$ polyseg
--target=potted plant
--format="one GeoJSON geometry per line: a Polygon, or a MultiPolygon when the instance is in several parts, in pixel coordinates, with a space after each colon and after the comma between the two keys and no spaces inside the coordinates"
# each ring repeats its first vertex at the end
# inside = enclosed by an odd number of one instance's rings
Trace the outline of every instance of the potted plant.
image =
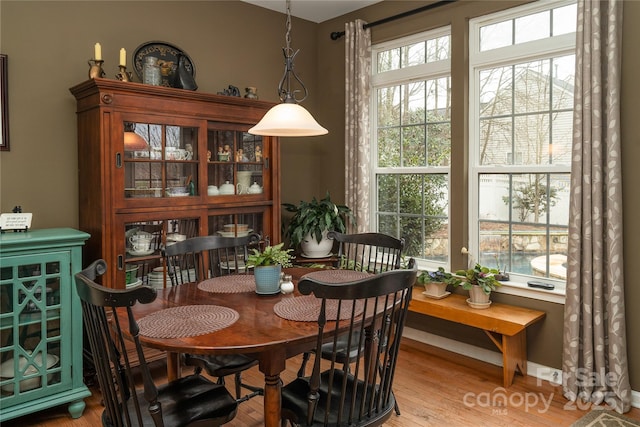
{"type": "Polygon", "coordinates": [[[263,250],[253,249],[247,259],[247,265],[254,268],[254,275],[256,283],[256,293],[267,295],[278,293],[280,284],[280,275],[282,267],[290,267],[292,256],[290,253],[293,249],[283,249],[284,243],[281,243],[274,246],[266,246],[263,250]]]}
{"type": "Polygon", "coordinates": [[[451,273],[445,272],[444,267],[440,267],[435,271],[431,272],[427,271],[422,272],[417,278],[417,282],[424,285],[425,289],[424,295],[428,297],[440,299],[446,297],[451,293],[446,291],[448,284],[454,283],[452,280],[453,277],[451,273]]]}
{"type": "Polygon", "coordinates": [[[457,270],[452,278],[452,282],[454,286],[462,286],[463,289],[469,290],[470,297],[467,301],[470,306],[474,308],[488,308],[491,303],[489,299],[491,291],[502,285],[496,278],[496,274],[500,274],[498,270],[482,266],[476,262],[475,267],[465,270],[457,270]]]}
{"type": "Polygon", "coordinates": [[[337,205],[331,201],[328,191],[324,199],[318,200],[314,197],[310,202],[302,201],[297,205],[283,203],[283,207],[288,211],[294,213],[285,231],[285,237],[289,239],[291,246],[295,248],[300,245],[303,256],[310,258],[321,258],[329,255],[333,246],[333,241],[326,238],[327,232],[332,230],[343,233],[346,231],[346,223],[355,224],[355,218],[350,208],[344,205],[337,205]]]}

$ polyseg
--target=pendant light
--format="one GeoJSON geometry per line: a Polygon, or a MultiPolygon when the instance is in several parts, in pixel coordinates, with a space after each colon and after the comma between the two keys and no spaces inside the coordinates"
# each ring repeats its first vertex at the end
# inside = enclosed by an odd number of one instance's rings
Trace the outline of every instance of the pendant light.
{"type": "Polygon", "coordinates": [[[271,108],[256,125],[247,131],[251,134],[266,136],[299,137],[306,136],[315,136],[327,134],[328,130],[321,126],[306,109],[298,104],[307,98],[308,92],[303,83],[294,70],[294,59],[300,50],[295,51],[290,47],[291,41],[291,23],[290,0],[286,0],[286,46],[283,50],[285,61],[285,72],[278,86],[278,92],[281,103],[271,108]],[[296,92],[303,92],[302,98],[296,99],[296,92]],[[300,85],[301,89],[293,90],[292,85],[300,85]]]}
{"type": "Polygon", "coordinates": [[[126,150],[129,151],[147,150],[149,147],[149,145],[145,139],[141,136],[135,132],[135,124],[130,122],[125,122],[124,125],[125,130],[124,135],[124,145],[126,150]]]}

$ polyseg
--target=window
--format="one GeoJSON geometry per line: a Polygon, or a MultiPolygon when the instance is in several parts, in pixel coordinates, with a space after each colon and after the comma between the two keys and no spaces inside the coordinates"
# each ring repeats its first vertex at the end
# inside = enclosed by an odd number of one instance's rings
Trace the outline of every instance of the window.
{"type": "Polygon", "coordinates": [[[575,57],[575,30],[577,9],[574,2],[538,2],[470,21],[470,151],[470,252],[481,264],[496,267],[508,272],[514,282],[524,283],[532,276],[541,276],[556,283],[556,287],[563,291],[566,277],[566,265],[575,57]]]}
{"type": "Polygon", "coordinates": [[[374,162],[373,169],[373,221],[378,231],[405,238],[405,255],[436,263],[448,263],[449,250],[448,237],[449,233],[448,212],[451,139],[451,124],[450,29],[447,27],[375,46],[373,50],[372,102],[374,162]]]}
{"type": "Polygon", "coordinates": [[[469,211],[463,220],[468,222],[470,260],[508,272],[511,279],[502,291],[547,299],[537,291],[528,290],[526,282],[535,276],[554,283],[558,292],[547,298],[560,303],[564,292],[567,241],[575,56],[576,0],[555,0],[536,2],[470,20],[468,36],[469,65],[468,81],[451,81],[451,61],[461,63],[462,59],[451,56],[451,41],[468,35],[453,33],[450,26],[372,46],[372,187],[371,202],[372,222],[378,231],[405,238],[405,255],[415,257],[421,268],[449,267],[451,253],[462,248],[450,248],[450,230],[467,224],[450,224],[450,175],[467,177],[469,211]],[[468,122],[452,123],[452,88],[464,88],[468,82],[468,98],[454,97],[469,103],[455,108],[469,110],[468,122]],[[468,144],[468,169],[450,168],[452,144],[468,144]],[[468,141],[451,141],[451,127],[468,129],[468,141]]]}

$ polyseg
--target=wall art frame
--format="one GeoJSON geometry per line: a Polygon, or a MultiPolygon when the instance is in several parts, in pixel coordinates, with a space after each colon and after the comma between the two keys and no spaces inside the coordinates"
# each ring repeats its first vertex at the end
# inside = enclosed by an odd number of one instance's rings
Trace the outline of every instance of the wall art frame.
{"type": "Polygon", "coordinates": [[[0,54],[0,151],[9,151],[9,131],[8,108],[8,76],[7,55],[3,54],[0,54]]]}

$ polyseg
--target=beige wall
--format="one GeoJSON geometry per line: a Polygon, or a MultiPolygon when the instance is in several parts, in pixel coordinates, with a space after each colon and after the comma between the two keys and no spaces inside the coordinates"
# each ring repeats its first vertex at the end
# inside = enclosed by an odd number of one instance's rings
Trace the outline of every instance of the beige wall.
{"type": "MultiPolygon", "coordinates": [[[[92,56],[94,42],[102,42],[107,77],[112,79],[116,72],[119,48],[126,47],[129,58],[137,46],[150,40],[160,40],[175,44],[185,50],[195,63],[198,91],[215,93],[231,84],[239,87],[256,86],[261,99],[276,101],[275,89],[283,71],[281,49],[284,44],[284,20],[281,14],[236,1],[82,2],[1,0],[0,5],[0,50],[9,56],[9,77],[11,152],[0,152],[0,209],[6,213],[17,204],[34,214],[33,227],[77,226],[78,210],[75,101],[68,89],[87,78],[87,60],[92,56]]],[[[370,22],[421,6],[428,2],[388,0],[352,14],[320,24],[293,19],[293,48],[301,48],[295,66],[311,93],[304,104],[331,133],[324,137],[284,140],[282,144],[282,201],[294,203],[330,191],[336,201],[344,201],[344,39],[331,41],[330,32],[343,30],[345,22],[358,17],[370,22]]],[[[635,187],[640,180],[640,171],[636,164],[640,158],[640,121],[636,119],[640,87],[635,76],[640,60],[636,52],[640,36],[639,25],[624,26],[622,127],[625,228],[626,293],[631,383],[634,390],[640,389],[640,311],[631,309],[640,303],[640,287],[633,282],[632,267],[640,262],[640,224],[633,218],[640,205],[640,194],[635,187]]],[[[463,1],[453,5],[373,28],[372,39],[378,42],[447,24],[464,28],[468,18],[519,3],[514,1],[463,1]]],[[[534,327],[528,335],[530,361],[557,368],[561,366],[561,340],[562,306],[502,295],[500,300],[544,310],[548,313],[544,324],[534,327]]],[[[471,330],[433,321],[425,317],[413,316],[412,325],[478,345],[487,345],[486,338],[471,330]]],[[[465,190],[461,177],[453,177],[452,223],[461,223],[459,215],[466,210],[465,190]]],[[[463,164],[466,157],[464,126],[454,129],[454,162],[463,164]]],[[[625,0],[625,22],[639,22],[640,2],[625,0]]],[[[454,247],[464,245],[467,231],[465,226],[452,229],[454,247]]],[[[463,55],[453,66],[453,76],[466,74],[466,63],[463,55]]],[[[454,104],[464,105],[467,88],[454,88],[454,104]]],[[[455,109],[453,114],[458,122],[465,122],[465,109],[455,109]]],[[[453,49],[465,51],[463,40],[453,40],[453,49]]],[[[458,255],[454,255],[453,266],[465,262],[458,255]]]]}

